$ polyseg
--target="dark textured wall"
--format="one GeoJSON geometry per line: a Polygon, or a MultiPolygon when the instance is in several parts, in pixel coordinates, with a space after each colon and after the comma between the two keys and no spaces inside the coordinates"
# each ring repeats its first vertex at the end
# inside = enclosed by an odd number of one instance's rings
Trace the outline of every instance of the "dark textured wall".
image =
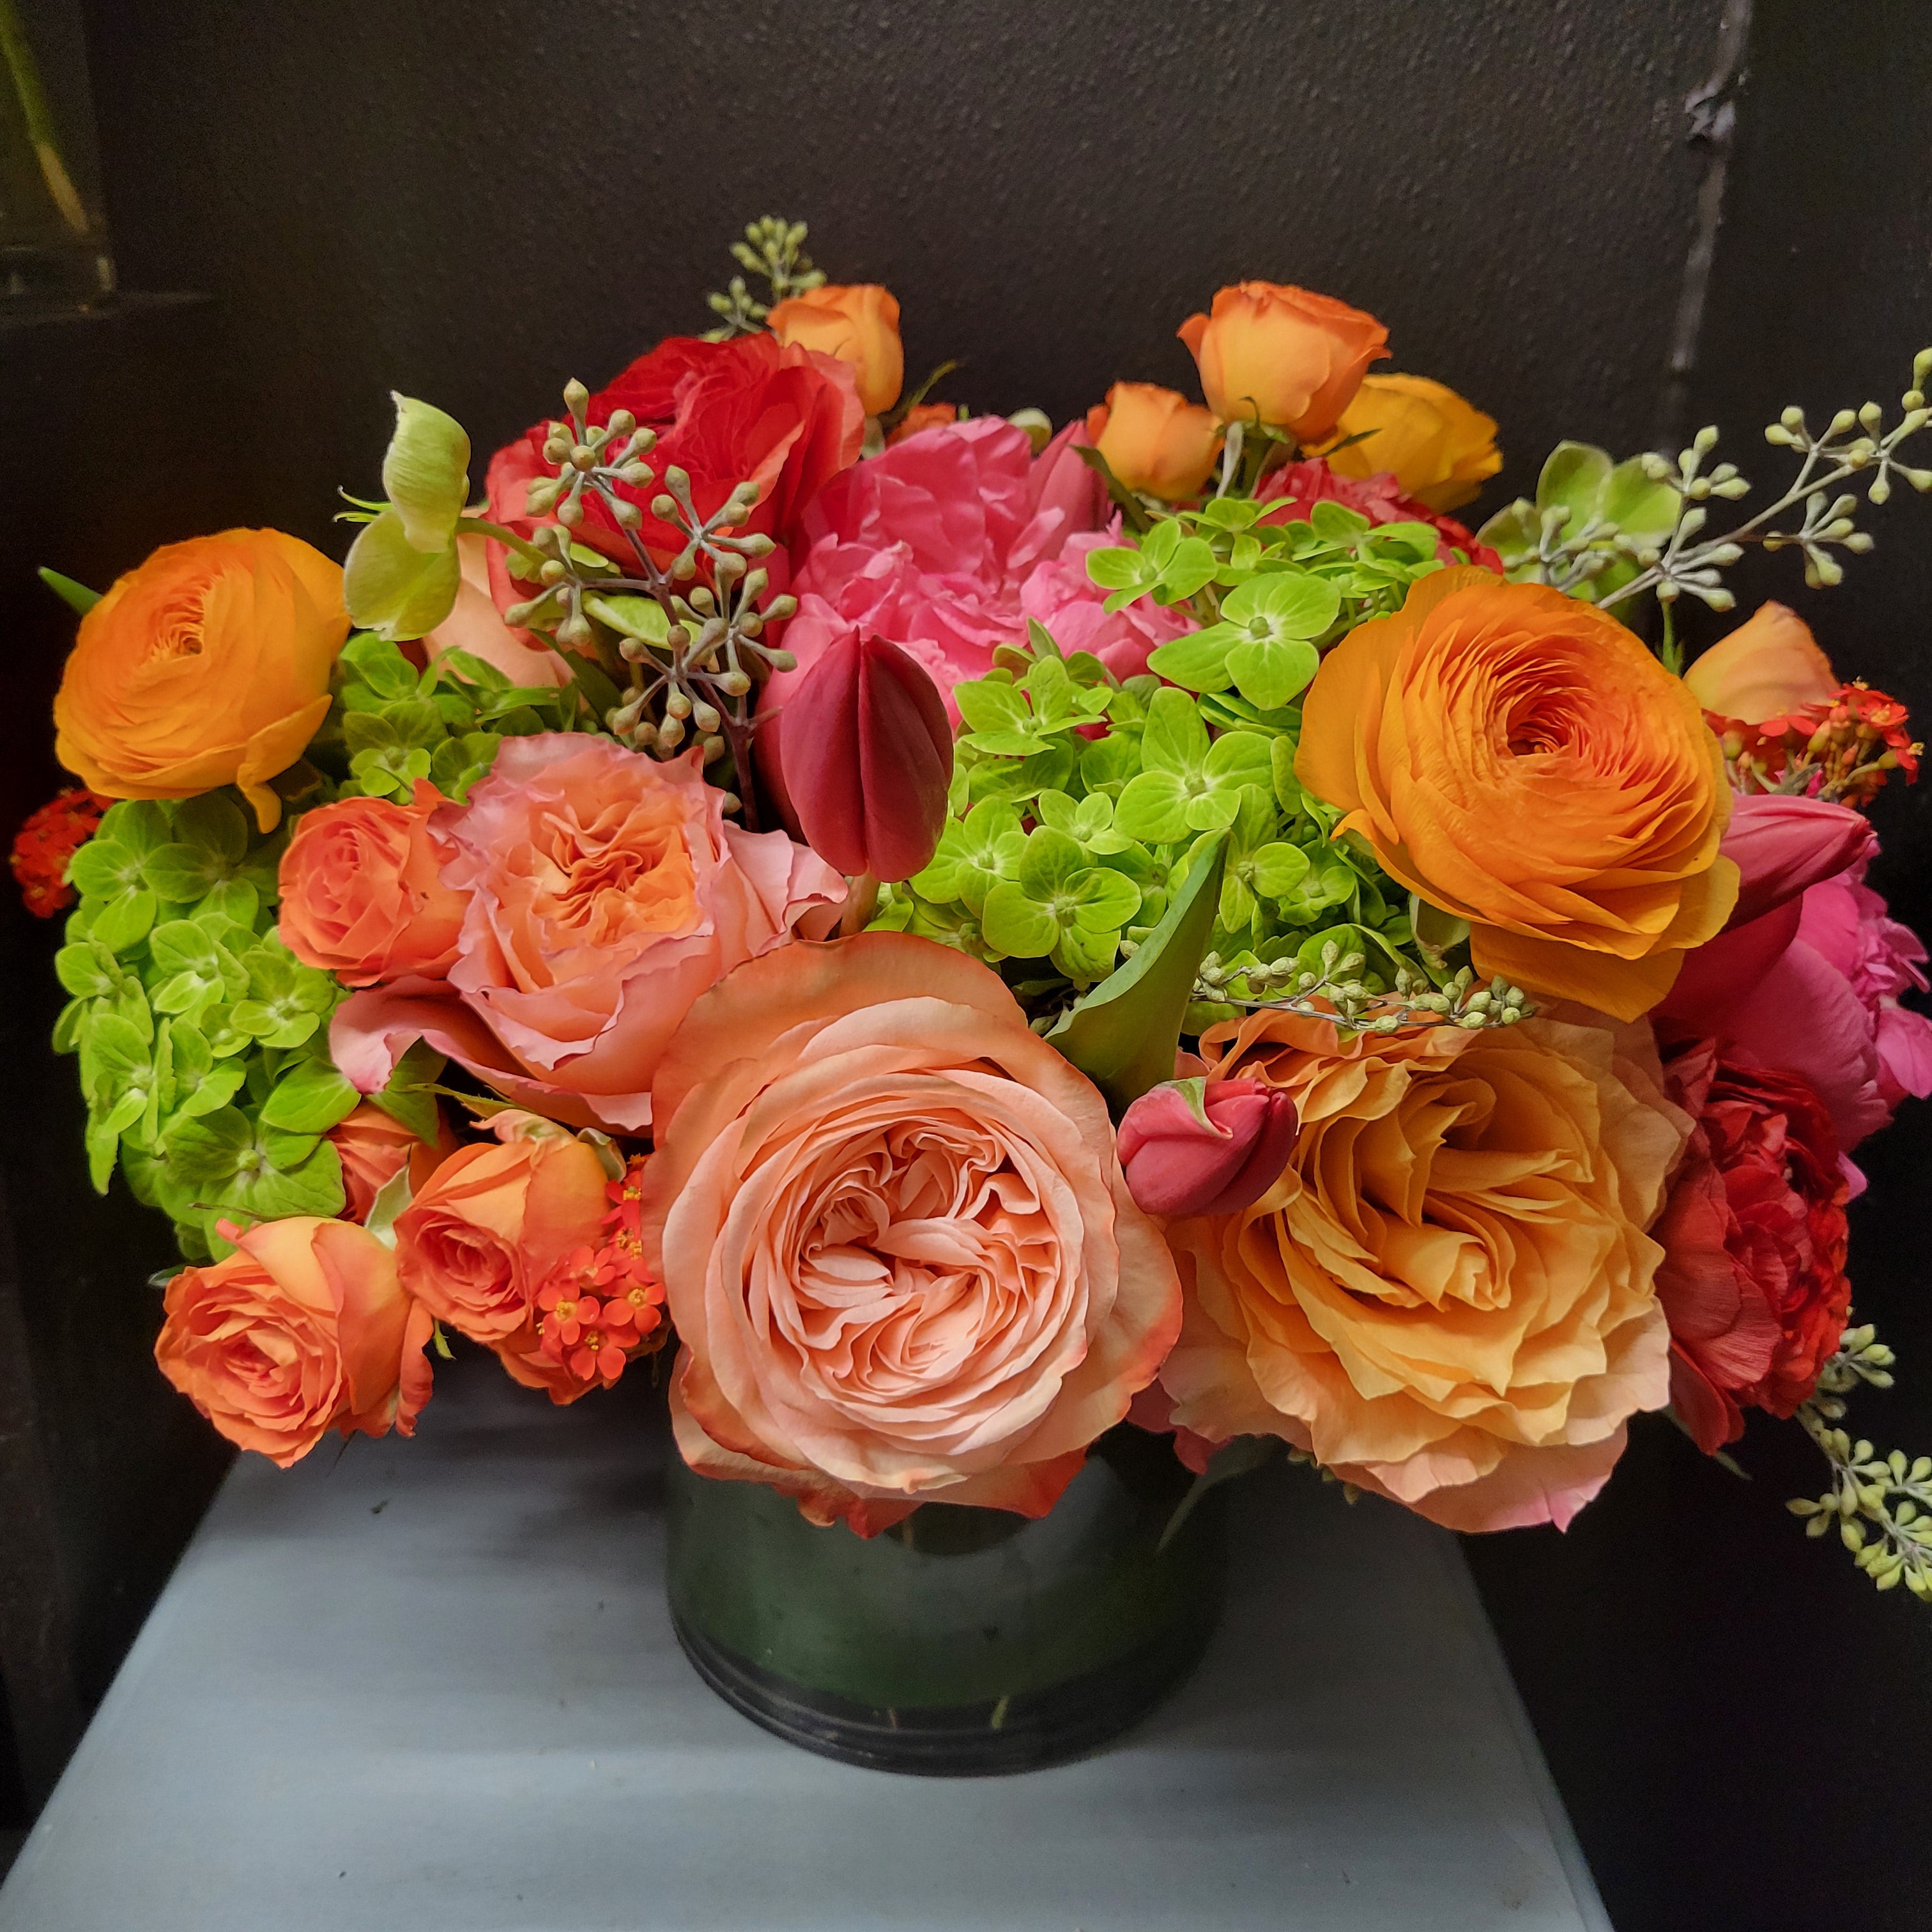
{"type": "MultiPolygon", "coordinates": [[[[1652,434],[1698,183],[1681,104],[1713,59],[1718,0],[1433,0],[992,4],[992,0],[747,0],[727,10],[586,0],[563,13],[440,0],[354,9],[321,0],[92,0],[90,23],[106,184],[125,284],[212,298],[0,342],[0,604],[11,648],[0,776],[10,818],[55,784],[44,718],[65,627],[22,570],[46,560],[99,584],[160,542],[241,519],[278,524],[340,550],[330,493],[374,482],[394,386],[453,410],[485,452],[549,408],[566,374],[599,381],[667,331],[699,327],[738,224],[769,208],[811,220],[818,258],[839,279],[885,280],[904,303],[910,365],[962,359],[949,393],[980,408],[1080,410],[1121,376],[1192,384],[1174,326],[1226,280],[1257,274],[1331,290],[1384,318],[1401,367],[1441,376],[1502,418],[1510,466],[1487,502],[1525,488],[1560,434],[1635,449],[1652,434]]],[[[1851,1822],[1837,1764],[1881,1792],[1916,1762],[1906,1720],[1823,1707],[1844,1652],[1874,1651],[1894,1678],[1922,1669],[1928,1625],[1799,1536],[1777,1502],[1813,1480],[1802,1440],[1754,1431],[1750,1492],[1657,1430],[1573,1534],[1492,1540],[1473,1552],[1558,1775],[1621,1928],[1907,1925],[1879,1908],[1823,1910],[1829,1868],[1809,1834],[1851,1822]]],[[[1748,471],[1770,474],[1757,428],[1786,400],[1890,394],[1927,327],[1924,55],[1897,31],[1909,8],[1763,7],[1694,409],[1730,424],[1748,471]]],[[[7,1054],[20,1096],[3,1146],[41,1404],[53,1438],[81,1682],[97,1683],[219,1457],[144,1359],[156,1312],[140,1281],[165,1232],[86,1193],[70,1065],[44,1054],[49,939],[10,910],[7,1054]]],[[[1898,507],[1874,525],[1887,544],[1820,617],[1840,661],[1932,706],[1912,628],[1925,607],[1925,528],[1898,507]]],[[[1902,1130],[1874,1165],[1881,1221],[1924,1196],[1922,1137],[1902,1130]]],[[[1874,1308],[1906,1299],[1910,1250],[1868,1224],[1858,1262],[1874,1308]]],[[[1921,892],[1917,820],[1888,803],[1893,886],[1921,892]]],[[[1898,1398],[1882,1426],[1932,1450],[1898,1398]]]]}

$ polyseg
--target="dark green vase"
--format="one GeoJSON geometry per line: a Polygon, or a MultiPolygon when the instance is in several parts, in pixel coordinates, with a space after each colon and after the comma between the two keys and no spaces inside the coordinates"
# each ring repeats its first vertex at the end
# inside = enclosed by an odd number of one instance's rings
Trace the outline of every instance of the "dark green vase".
{"type": "Polygon", "coordinates": [[[1027,1769],[1089,1753],[1136,1722],[1184,1678],[1198,1660],[1219,1614],[1222,1580],[1221,1492],[1210,1492],[1160,1546],[1190,1483],[1164,1439],[1125,1428],[1104,1438],[1050,1514],[1034,1522],[1002,1511],[930,1503],[892,1530],[870,1539],[806,1522],[791,1501],[760,1485],[702,1478],[674,1459],[670,1480],[668,1591],[676,1636],[697,1670],[728,1702],[769,1730],[821,1754],[878,1768],[934,1775],[986,1774],[1027,1769]]]}

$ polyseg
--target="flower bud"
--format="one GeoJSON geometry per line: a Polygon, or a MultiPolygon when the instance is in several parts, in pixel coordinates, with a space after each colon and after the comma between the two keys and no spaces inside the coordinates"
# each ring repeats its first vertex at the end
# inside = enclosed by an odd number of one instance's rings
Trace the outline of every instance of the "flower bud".
{"type": "Polygon", "coordinates": [[[1207,1082],[1198,1078],[1158,1085],[1129,1106],[1118,1130],[1118,1152],[1132,1198],[1144,1211],[1168,1218],[1233,1214],[1258,1200],[1280,1176],[1298,1130],[1298,1113],[1289,1095],[1252,1079],[1207,1082]]]}
{"type": "Polygon", "coordinates": [[[1811,886],[1834,876],[1876,851],[1877,842],[1868,821],[1859,812],[1824,799],[1774,794],[1754,794],[1735,797],[1720,850],[1740,868],[1740,892],[1726,930],[1750,922],[1797,898],[1811,886]]]}
{"type": "Polygon", "coordinates": [[[942,698],[924,668],[897,646],[853,628],[830,645],[795,686],[782,706],[764,712],[757,736],[762,768],[784,818],[820,856],[849,877],[868,873],[884,882],[903,881],[922,869],[932,857],[944,824],[952,761],[952,734],[942,698]]]}
{"type": "Polygon", "coordinates": [[[1088,412],[1086,432],[1117,479],[1129,489],[1142,491],[1172,502],[1198,496],[1212,469],[1222,443],[1222,432],[1211,411],[1157,385],[1122,382],[1111,387],[1106,402],[1088,412]]]}

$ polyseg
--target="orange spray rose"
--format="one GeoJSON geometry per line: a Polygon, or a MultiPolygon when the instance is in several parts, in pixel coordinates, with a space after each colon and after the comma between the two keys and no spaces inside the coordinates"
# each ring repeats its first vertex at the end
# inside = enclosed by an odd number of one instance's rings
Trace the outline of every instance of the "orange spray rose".
{"type": "Polygon", "coordinates": [[[1172,502],[1198,496],[1212,470],[1222,437],[1213,412],[1164,387],[1152,384],[1122,382],[1110,388],[1105,403],[1088,412],[1086,433],[1121,484],[1172,502]]]}
{"type": "Polygon", "coordinates": [[[434,1145],[422,1141],[409,1128],[374,1104],[364,1102],[328,1132],[327,1137],[335,1147],[341,1162],[347,1219],[365,1221],[379,1190],[406,1165],[412,1197],[422,1192],[441,1162],[458,1150],[458,1142],[440,1114],[438,1138],[434,1145]]]}
{"type": "Polygon", "coordinates": [[[1307,442],[1327,435],[1357,392],[1370,363],[1386,356],[1387,331],[1377,320],[1333,298],[1292,286],[1256,281],[1244,283],[1217,291],[1210,314],[1191,316],[1178,332],[1196,358],[1208,406],[1223,422],[1260,420],[1307,442]]]}
{"type": "Polygon", "coordinates": [[[430,1368],[422,1351],[430,1334],[430,1317],[400,1286],[394,1255],[376,1237],[350,1222],[309,1216],[265,1223],[238,1235],[236,1252],[207,1267],[186,1267],[170,1282],[155,1358],[164,1373],[228,1439],[286,1467],[308,1453],[330,1429],[380,1436],[392,1427],[407,1436],[430,1392],[430,1368]]]}
{"type": "Polygon", "coordinates": [[[1738,868],[1718,854],[1731,800],[1719,748],[1690,692],[1610,615],[1544,586],[1510,584],[1485,570],[1457,567],[1421,579],[1396,615],[1362,625],[1328,655],[1306,695],[1295,774],[1306,790],[1346,813],[1337,832],[1364,839],[1387,872],[1433,905],[1470,922],[1474,964],[1538,992],[1574,999],[1628,1021],[1649,1010],[1673,984],[1685,952],[1722,930],[1737,896],[1738,868]]]}
{"type": "Polygon", "coordinates": [[[182,799],[233,782],[247,795],[265,832],[279,822],[282,802],[268,782],[298,759],[328,711],[329,674],[349,630],[339,567],[307,544],[274,530],[236,530],[164,547],[115,584],[83,619],[55,702],[58,758],[94,790],[116,798],[182,799]]]}
{"type": "Polygon", "coordinates": [[[1698,657],[1684,674],[1684,683],[1708,713],[1756,725],[1831,700],[1840,686],[1828,658],[1802,618],[1784,604],[1768,601],[1750,618],[1698,657]]]}
{"type": "Polygon", "coordinates": [[[888,290],[878,285],[824,285],[778,304],[769,311],[767,326],[782,345],[802,346],[851,364],[856,373],[858,392],[866,415],[876,416],[893,406],[902,388],[904,366],[898,302],[888,290]]]}
{"type": "Polygon", "coordinates": [[[1334,474],[1361,480],[1382,472],[1394,474],[1403,492],[1441,514],[1458,508],[1475,498],[1484,481],[1500,470],[1503,458],[1496,444],[1496,422],[1445,386],[1426,377],[1396,374],[1365,376],[1358,394],[1342,413],[1336,432],[1342,438],[1364,435],[1365,440],[1333,451],[1326,458],[1334,474]]]}
{"type": "Polygon", "coordinates": [[[500,1144],[466,1146],[444,1162],[395,1223],[398,1270],[405,1286],[438,1318],[472,1340],[492,1345],[517,1332],[530,1319],[537,1289],[556,1263],[578,1248],[598,1245],[607,1205],[604,1168],[592,1147],[532,1116],[506,1113],[491,1124],[500,1134],[515,1136],[500,1144]]]}
{"type": "Polygon", "coordinates": [[[302,964],[334,973],[346,986],[358,988],[412,974],[440,976],[453,961],[468,896],[442,884],[439,869],[451,849],[430,831],[430,817],[446,802],[428,782],[418,781],[412,806],[365,796],[346,798],[302,814],[280,862],[278,929],[284,943],[302,964]]]}

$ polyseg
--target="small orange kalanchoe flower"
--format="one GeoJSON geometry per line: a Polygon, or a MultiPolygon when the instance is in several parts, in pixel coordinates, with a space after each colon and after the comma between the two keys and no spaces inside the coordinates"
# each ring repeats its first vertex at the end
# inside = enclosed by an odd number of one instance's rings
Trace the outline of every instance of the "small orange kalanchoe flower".
{"type": "Polygon", "coordinates": [[[50,917],[76,902],[76,891],[66,880],[66,872],[75,852],[94,834],[102,816],[115,801],[85,788],[68,788],[28,816],[13,842],[9,862],[28,911],[40,917],[50,917]]]}

